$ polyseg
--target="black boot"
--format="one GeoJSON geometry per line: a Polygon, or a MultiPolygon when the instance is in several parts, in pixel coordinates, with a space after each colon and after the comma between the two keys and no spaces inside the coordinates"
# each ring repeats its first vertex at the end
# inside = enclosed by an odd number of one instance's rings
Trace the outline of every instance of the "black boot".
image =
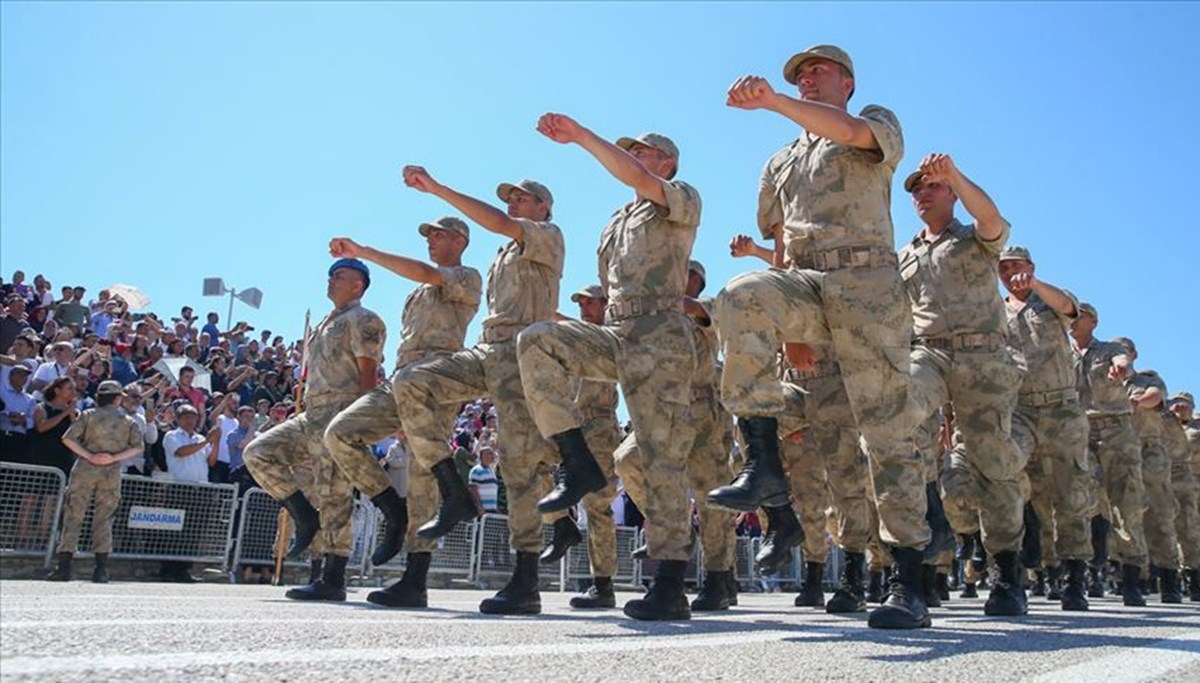
{"type": "Polygon", "coordinates": [[[922,564],[921,569],[921,585],[922,597],[925,603],[928,608],[941,607],[941,602],[940,597],[937,591],[936,566],[927,564],[922,564]]]}
{"type": "Polygon", "coordinates": [[[937,572],[936,575],[935,589],[940,601],[945,602],[950,600],[950,592],[949,579],[948,575],[942,572],[937,572]]]}
{"type": "Polygon", "coordinates": [[[1124,605],[1134,607],[1143,607],[1147,605],[1145,599],[1138,587],[1140,572],[1140,566],[1129,564],[1122,565],[1122,594],[1124,605]]]}
{"type": "Polygon", "coordinates": [[[889,629],[911,629],[929,627],[932,623],[928,613],[928,609],[921,596],[921,581],[922,551],[910,548],[894,548],[892,554],[895,561],[895,568],[889,584],[888,594],[883,604],[870,613],[868,624],[871,628],[889,629]]]}
{"type": "Polygon", "coordinates": [[[109,555],[106,553],[96,553],[94,556],[94,569],[92,579],[92,583],[109,583],[109,575],[107,569],[107,564],[109,555]]]}
{"type": "Polygon", "coordinates": [[[1062,610],[1067,611],[1088,611],[1087,590],[1087,569],[1085,561],[1076,559],[1064,561],[1066,579],[1066,583],[1062,593],[1062,610]]]}
{"type": "Polygon", "coordinates": [[[736,577],[736,572],[734,568],[731,568],[727,575],[727,594],[730,606],[737,606],[738,604],[739,585],[736,577]]]}
{"type": "Polygon", "coordinates": [[[789,505],[789,486],[779,454],[778,427],[777,419],[772,417],[746,417],[738,419],[738,425],[746,444],[745,462],[740,472],[731,484],[709,491],[707,505],[735,512],[752,512],[761,507],[775,507],[789,505]]]}
{"type": "Polygon", "coordinates": [[[368,593],[367,602],[378,605],[397,608],[424,608],[428,606],[427,577],[431,559],[431,552],[407,553],[405,571],[401,579],[385,589],[368,593]]]}
{"type": "Polygon", "coordinates": [[[569,603],[571,607],[579,609],[615,608],[615,595],[611,577],[595,577],[591,586],[583,594],[572,597],[569,603]]]}
{"type": "Polygon", "coordinates": [[[1143,589],[1141,594],[1146,595],[1160,591],[1159,586],[1159,582],[1160,568],[1152,562],[1149,566],[1148,578],[1142,582],[1143,589]]]}
{"type": "Polygon", "coordinates": [[[698,612],[705,611],[721,611],[728,610],[730,606],[728,591],[728,585],[729,571],[706,571],[702,587],[698,595],[691,603],[691,609],[698,612]]]}
{"type": "Polygon", "coordinates": [[[1046,596],[1049,601],[1060,601],[1062,598],[1062,581],[1063,571],[1061,566],[1055,566],[1048,569],[1047,586],[1046,596]]]}
{"type": "Polygon", "coordinates": [[[971,598],[977,598],[978,594],[977,587],[975,583],[964,582],[962,590],[960,592],[959,597],[964,599],[971,598]]]}
{"type": "Polygon", "coordinates": [[[955,555],[956,559],[961,561],[970,559],[974,555],[975,549],[975,534],[959,534],[957,537],[958,543],[955,555]]]}
{"type": "Polygon", "coordinates": [[[824,571],[824,563],[812,562],[806,562],[804,575],[799,592],[794,602],[795,607],[823,607],[825,603],[822,584],[824,571]]]}
{"type": "Polygon", "coordinates": [[[1094,564],[1088,567],[1089,579],[1087,591],[1087,597],[1092,598],[1101,598],[1105,596],[1104,575],[1104,564],[1098,566],[1094,564]]]}
{"type": "Polygon", "coordinates": [[[298,490],[280,502],[282,506],[289,512],[295,526],[293,541],[287,552],[286,559],[291,560],[299,560],[312,542],[320,528],[320,520],[318,511],[314,508],[302,492],[298,490]]]}
{"type": "Polygon", "coordinates": [[[538,553],[518,551],[513,575],[507,585],[500,590],[494,597],[483,600],[480,605],[480,612],[486,614],[519,615],[535,615],[541,613],[540,593],[538,586],[538,553]]]}
{"type": "Polygon", "coordinates": [[[768,528],[755,562],[763,574],[773,574],[791,558],[791,549],[804,541],[804,531],[790,503],[782,506],[767,507],[768,528]]]}
{"type": "Polygon", "coordinates": [[[538,502],[538,510],[544,514],[565,510],[576,504],[587,494],[604,489],[609,482],[588,446],[580,428],[574,428],[551,436],[560,453],[561,463],[556,484],[553,490],[538,502]]]}
{"type": "Polygon", "coordinates": [[[284,595],[289,599],[304,601],[326,601],[341,602],[346,600],[345,581],[345,572],[348,558],[327,553],[324,557],[321,578],[313,584],[288,590],[284,595]]]}
{"type": "Polygon", "coordinates": [[[870,572],[869,577],[869,583],[867,597],[867,601],[873,604],[878,604],[882,602],[884,594],[883,588],[884,584],[882,572],[870,572]]]}
{"type": "Polygon", "coordinates": [[[319,581],[323,571],[323,559],[320,557],[310,559],[310,571],[309,584],[314,584],[319,581]]]}
{"type": "Polygon", "coordinates": [[[1200,602],[1200,569],[1190,568],[1187,571],[1189,587],[1189,600],[1193,602],[1200,602]]]}
{"type": "Polygon", "coordinates": [[[1041,524],[1032,504],[1027,502],[1024,507],[1023,515],[1024,527],[1024,533],[1020,555],[1020,562],[1026,569],[1034,569],[1042,564],[1041,533],[1041,524]]]}
{"type": "Polygon", "coordinates": [[[937,481],[926,483],[926,494],[927,504],[926,519],[931,531],[931,539],[924,551],[925,561],[936,561],[939,554],[955,550],[956,546],[955,536],[945,512],[943,503],[937,481]]]}
{"type": "Polygon", "coordinates": [[[1160,569],[1159,579],[1161,602],[1164,604],[1177,604],[1182,603],[1182,592],[1181,590],[1178,571],[1174,569],[1160,569]]]}
{"type": "Polygon", "coordinates": [[[438,510],[433,519],[418,528],[417,536],[424,539],[436,539],[449,534],[459,522],[474,520],[477,516],[477,510],[467,485],[458,474],[453,459],[447,458],[436,463],[431,469],[436,481],[441,499],[438,510]]]}
{"type": "Polygon", "coordinates": [[[845,556],[846,560],[839,585],[825,607],[827,613],[849,613],[866,611],[866,600],[863,590],[863,573],[865,562],[865,554],[857,552],[847,552],[845,556]]]}
{"type": "Polygon", "coordinates": [[[58,553],[56,556],[57,566],[45,579],[49,581],[62,582],[70,581],[72,577],[72,569],[71,569],[73,553],[58,553]]]}
{"type": "Polygon", "coordinates": [[[407,500],[399,496],[397,491],[390,485],[385,491],[371,498],[371,502],[377,507],[384,516],[385,530],[384,537],[372,554],[371,560],[372,566],[381,566],[390,560],[401,550],[408,527],[408,515],[407,500]]]}
{"type": "Polygon", "coordinates": [[[691,615],[684,588],[684,577],[688,562],[679,560],[661,560],[658,565],[653,585],[644,598],[631,600],[624,607],[625,616],[635,619],[645,621],[688,620],[691,615]]]}
{"type": "Polygon", "coordinates": [[[994,558],[998,571],[984,608],[985,616],[1023,616],[1029,612],[1022,574],[1023,570],[1017,551],[1003,551],[995,554],[994,558]]]}
{"type": "Polygon", "coordinates": [[[1091,519],[1091,534],[1093,550],[1092,564],[1095,566],[1103,567],[1108,560],[1108,538],[1111,525],[1109,521],[1101,516],[1097,515],[1091,519]]]}
{"type": "Polygon", "coordinates": [[[550,564],[560,561],[566,554],[569,548],[582,542],[583,538],[576,524],[568,515],[556,520],[553,525],[553,534],[550,544],[543,549],[539,558],[541,563],[550,564]]]}
{"type": "Polygon", "coordinates": [[[1045,571],[1040,569],[1035,571],[1035,581],[1030,593],[1033,596],[1046,596],[1046,575],[1045,571]]]}

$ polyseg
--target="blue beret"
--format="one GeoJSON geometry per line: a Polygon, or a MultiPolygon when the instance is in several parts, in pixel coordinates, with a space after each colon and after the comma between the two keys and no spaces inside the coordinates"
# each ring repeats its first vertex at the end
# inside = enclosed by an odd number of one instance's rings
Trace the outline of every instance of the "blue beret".
{"type": "Polygon", "coordinates": [[[370,283],[370,272],[368,267],[365,263],[358,259],[350,258],[341,258],[334,262],[329,268],[328,275],[332,276],[335,271],[342,268],[349,268],[359,271],[363,276],[368,286],[370,283]]]}

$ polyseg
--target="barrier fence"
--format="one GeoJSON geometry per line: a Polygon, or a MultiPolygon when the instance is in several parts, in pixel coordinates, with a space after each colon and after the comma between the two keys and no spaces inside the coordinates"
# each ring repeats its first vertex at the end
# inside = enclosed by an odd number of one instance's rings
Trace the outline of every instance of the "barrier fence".
{"type": "MultiPolygon", "coordinates": [[[[480,521],[476,520],[468,523],[460,523],[446,536],[438,540],[438,546],[432,554],[429,572],[435,574],[440,574],[468,581],[474,581],[476,567],[475,560],[480,521]]],[[[377,567],[368,568],[382,572],[398,572],[406,569],[407,551],[403,550],[390,561],[377,567]]],[[[380,541],[385,530],[381,513],[375,511],[373,517],[373,528],[369,556],[380,541]]],[[[410,526],[423,524],[425,520],[409,519],[410,526]]]]}
{"type": "Polygon", "coordinates": [[[58,468],[0,462],[0,557],[42,557],[49,567],[65,495],[66,477],[58,468]]]}

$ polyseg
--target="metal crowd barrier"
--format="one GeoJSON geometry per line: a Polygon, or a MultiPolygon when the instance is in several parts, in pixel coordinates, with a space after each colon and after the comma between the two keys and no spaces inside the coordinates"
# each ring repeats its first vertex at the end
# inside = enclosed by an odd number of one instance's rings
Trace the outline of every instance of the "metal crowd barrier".
{"type": "MultiPolygon", "coordinates": [[[[635,527],[617,526],[616,531],[616,551],[617,567],[616,574],[612,577],[614,584],[624,586],[640,586],[640,572],[641,562],[631,557],[632,552],[641,545],[641,531],[635,527]]],[[[567,581],[592,579],[592,575],[588,548],[588,529],[580,529],[583,539],[581,543],[569,549],[565,558],[567,581]]]]}
{"type": "Polygon", "coordinates": [[[0,466],[0,556],[15,557],[43,557],[46,567],[50,564],[59,527],[59,520],[65,496],[66,478],[59,468],[2,462],[0,466]]]}
{"type": "MultiPolygon", "coordinates": [[[[485,577],[511,576],[515,565],[515,552],[511,550],[507,515],[487,513],[478,520],[479,530],[473,577],[477,582],[485,577]]],[[[554,583],[561,583],[562,579],[560,564],[544,565],[539,565],[539,576],[554,583]]],[[[553,534],[553,525],[543,523],[543,546],[551,541],[553,534]]]]}
{"type": "MultiPolygon", "coordinates": [[[[466,523],[460,523],[446,536],[438,540],[438,546],[432,555],[429,572],[433,574],[442,574],[468,581],[473,581],[476,567],[475,559],[480,523],[479,519],[466,523]]],[[[407,549],[403,549],[393,559],[383,565],[368,567],[368,570],[379,570],[393,572],[403,571],[406,567],[407,549]]],[[[371,536],[370,552],[366,553],[368,559],[380,540],[385,529],[382,520],[382,514],[375,511],[374,532],[371,536]]],[[[422,520],[410,520],[410,524],[423,524],[422,520]]]]}

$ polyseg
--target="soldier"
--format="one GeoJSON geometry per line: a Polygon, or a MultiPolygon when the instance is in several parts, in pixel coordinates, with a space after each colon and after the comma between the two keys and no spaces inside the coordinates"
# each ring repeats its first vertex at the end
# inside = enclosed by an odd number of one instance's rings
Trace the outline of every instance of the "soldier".
{"type": "MultiPolygon", "coordinates": [[[[1081,393],[1089,424],[1089,450],[1093,462],[1099,465],[1104,496],[1098,496],[1098,507],[1107,507],[1099,516],[1110,514],[1117,526],[1112,535],[1117,557],[1122,566],[1124,604],[1128,606],[1145,606],[1145,601],[1138,588],[1141,567],[1146,565],[1148,557],[1143,522],[1145,506],[1145,490],[1142,473],[1139,437],[1132,423],[1132,408],[1123,383],[1132,373],[1131,362],[1123,346],[1114,342],[1101,342],[1093,334],[1098,322],[1098,313],[1092,305],[1082,302],[1078,307],[1079,315],[1070,327],[1074,350],[1081,367],[1081,393]]],[[[1107,550],[1103,545],[1108,530],[1093,525],[1094,556],[1093,583],[1098,579],[1107,560],[1107,550]]],[[[1096,594],[1089,589],[1089,597],[1096,594]]]]}
{"type": "MultiPolygon", "coordinates": [[[[1147,503],[1143,520],[1149,560],[1152,566],[1158,569],[1161,602],[1169,604],[1182,602],[1178,571],[1178,542],[1174,525],[1178,514],[1171,482],[1171,459],[1163,443],[1163,414],[1166,408],[1167,388],[1162,378],[1154,370],[1136,370],[1125,384],[1133,409],[1132,420],[1141,442],[1142,471],[1147,503]]],[[[1138,355],[1134,342],[1125,336],[1112,340],[1123,345],[1131,362],[1136,362],[1138,355]]]]}
{"type": "Polygon", "coordinates": [[[690,519],[685,470],[694,435],[688,412],[697,353],[691,324],[682,311],[688,278],[689,258],[700,219],[701,203],[695,188],[675,178],[680,152],[670,139],[654,132],[610,143],[567,116],[545,113],[538,122],[538,132],[561,144],[576,143],[598,160],[617,180],[635,190],[635,199],[616,211],[599,239],[599,275],[608,298],[604,327],[566,321],[543,323],[525,330],[519,339],[521,372],[537,425],[557,445],[563,464],[558,486],[538,504],[543,511],[563,509],[606,483],[581,431],[582,417],[561,382],[562,375],[620,383],[635,432],[615,455],[617,473],[624,482],[640,476],[646,492],[637,503],[646,517],[649,555],[659,561],[653,586],[645,598],[629,601],[623,609],[628,617],[644,620],[690,619],[683,581],[690,550],[690,519]]]}
{"type": "Polygon", "coordinates": [[[94,495],[95,505],[92,520],[93,549],[95,564],[92,581],[98,583],[108,583],[107,561],[113,546],[113,519],[119,504],[122,462],[143,454],[143,436],[135,421],[120,411],[119,403],[122,387],[118,381],[102,381],[97,390],[97,407],[84,412],[63,435],[63,442],[78,458],[71,471],[66,497],[62,535],[57,548],[57,567],[47,578],[52,581],[70,581],[71,565],[85,515],[94,495]]]}
{"type": "Polygon", "coordinates": [[[1041,547],[1053,591],[1061,572],[1058,561],[1066,567],[1066,584],[1060,598],[1063,610],[1087,610],[1086,561],[1092,553],[1089,515],[1095,504],[1094,485],[1088,460],[1087,419],[1079,400],[1075,362],[1066,333],[1079,313],[1078,300],[1070,293],[1035,277],[1035,265],[1026,247],[1013,246],[1001,251],[998,274],[1009,295],[1005,298],[1009,345],[1017,351],[1017,358],[1025,372],[1012,425],[1012,436],[1029,460],[1027,467],[1034,505],[1043,528],[1041,547]]]}
{"type": "Polygon", "coordinates": [[[475,503],[462,490],[453,460],[447,453],[446,442],[461,402],[487,395],[494,403],[500,426],[497,443],[502,456],[501,469],[507,495],[510,542],[517,555],[513,576],[495,597],[483,600],[479,611],[490,614],[539,614],[541,607],[538,585],[538,556],[542,548],[542,523],[536,502],[544,481],[556,459],[551,445],[537,431],[527,407],[517,360],[516,334],[527,325],[554,317],[564,261],[564,245],[561,231],[551,220],[553,197],[543,184],[530,180],[499,184],[495,193],[507,206],[507,213],[437,182],[420,166],[406,166],[403,172],[405,185],[445,200],[481,227],[509,239],[492,262],[487,283],[488,316],[484,319],[481,341],[473,347],[408,368],[398,376],[393,387],[417,465],[432,469],[443,498],[435,518],[418,530],[418,536],[433,539],[449,533],[458,522],[476,517],[475,503]]]}
{"type": "MultiPolygon", "coordinates": [[[[477,269],[462,265],[462,255],[470,240],[469,227],[462,220],[449,216],[419,226],[417,230],[426,241],[431,264],[361,245],[346,237],[333,238],[329,249],[334,256],[362,259],[381,266],[420,285],[407,297],[401,317],[401,335],[392,383],[406,367],[437,357],[444,357],[462,349],[467,327],[479,307],[483,281],[477,269]]],[[[371,445],[402,429],[400,414],[390,381],[368,392],[336,416],[325,431],[324,440],[328,452],[341,471],[351,474],[353,486],[369,496],[388,489],[389,481],[370,451],[371,445]]],[[[416,528],[409,528],[406,535],[396,536],[389,522],[388,535],[372,557],[372,564],[383,564],[400,550],[401,540],[408,549],[404,576],[386,589],[369,593],[367,601],[385,606],[422,608],[427,606],[426,579],[436,541],[418,536],[416,528]]],[[[410,458],[404,463],[409,474],[407,499],[400,499],[405,516],[425,521],[434,515],[438,502],[437,485],[429,468],[409,466],[410,458]]],[[[456,488],[444,494],[449,498],[464,495],[465,484],[458,478],[447,482],[456,488]]]]}
{"type": "Polygon", "coordinates": [[[1180,509],[1176,525],[1180,545],[1182,565],[1186,570],[1190,601],[1200,602],[1200,482],[1200,420],[1193,420],[1194,400],[1189,392],[1179,392],[1168,401],[1169,415],[1164,418],[1164,440],[1172,451],[1172,488],[1180,509]]]}
{"type": "MultiPolygon", "coordinates": [[[[287,509],[296,524],[295,537],[287,557],[298,558],[321,530],[324,554],[321,577],[312,584],[288,590],[285,597],[297,600],[345,601],[345,568],[352,550],[353,482],[349,473],[330,457],[323,440],[325,430],[336,415],[374,387],[386,334],[382,318],[361,305],[361,298],[371,283],[368,266],[358,259],[340,258],[329,267],[327,295],[336,307],[317,325],[306,341],[307,360],[303,411],[252,440],[243,452],[245,463],[257,482],[287,509]],[[319,514],[302,491],[295,470],[315,463],[319,514]]],[[[372,502],[383,512],[390,533],[402,539],[407,520],[403,503],[380,469],[383,486],[362,491],[374,495],[372,502]]],[[[366,478],[356,472],[355,481],[366,478]]]]}
{"type": "MultiPolygon", "coordinates": [[[[761,505],[787,507],[788,485],[779,456],[777,416],[784,407],[775,367],[775,354],[781,343],[830,344],[840,363],[843,381],[860,431],[868,443],[884,540],[893,545],[897,570],[886,603],[871,614],[869,625],[881,628],[920,628],[931,624],[919,591],[921,551],[929,541],[922,467],[911,446],[912,421],[908,409],[908,350],[911,333],[911,316],[897,268],[889,206],[892,175],[904,152],[900,126],[892,111],[871,104],[855,117],[845,110],[856,83],[851,57],[835,46],[822,45],[794,55],[784,67],[784,78],[799,87],[800,100],[776,93],[764,78],[749,76],[737,80],[728,92],[727,105],[745,109],[765,108],[780,113],[805,129],[803,134],[768,161],[759,193],[759,226],[790,259],[790,267],[746,274],[733,279],[716,299],[715,318],[723,336],[725,367],[722,378],[722,400],[738,421],[748,447],[746,466],[732,485],[710,493],[710,503],[737,510],[753,510],[761,505]]],[[[798,350],[789,344],[789,359],[798,350]]]]}

